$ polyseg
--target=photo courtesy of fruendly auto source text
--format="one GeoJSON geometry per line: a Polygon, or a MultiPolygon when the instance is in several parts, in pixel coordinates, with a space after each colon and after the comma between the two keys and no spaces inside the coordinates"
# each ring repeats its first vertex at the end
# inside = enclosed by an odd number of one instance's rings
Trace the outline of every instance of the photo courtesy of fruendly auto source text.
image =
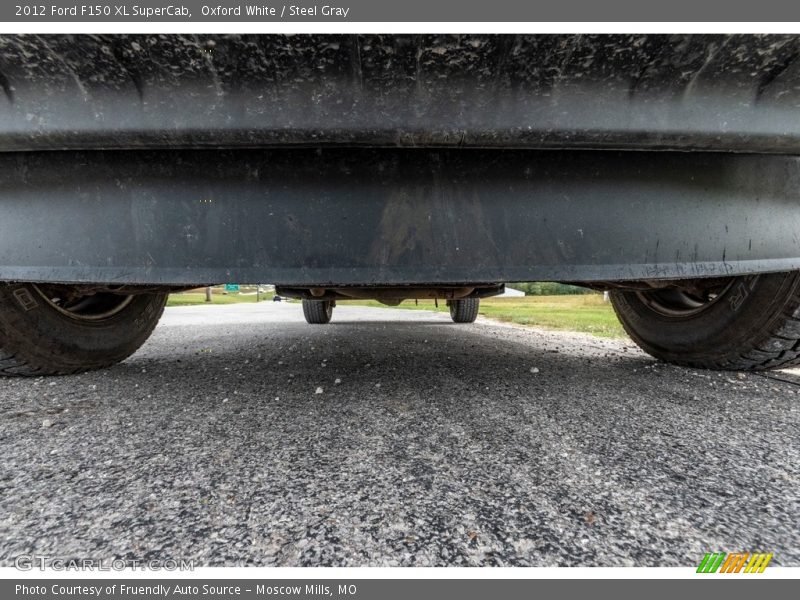
{"type": "Polygon", "coordinates": [[[0,597],[18,600],[514,599],[525,598],[789,598],[797,595],[800,559],[800,7],[776,0],[716,2],[449,0],[137,1],[15,0],[0,6],[0,597]]]}

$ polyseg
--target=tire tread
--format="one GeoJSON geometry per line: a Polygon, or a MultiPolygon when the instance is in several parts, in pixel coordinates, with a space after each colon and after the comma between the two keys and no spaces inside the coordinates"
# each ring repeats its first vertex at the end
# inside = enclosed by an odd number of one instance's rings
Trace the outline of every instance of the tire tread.
{"type": "Polygon", "coordinates": [[[465,298],[463,299],[451,301],[450,312],[452,320],[456,323],[471,323],[475,321],[479,312],[480,298],[465,298]]]}
{"type": "MultiPolygon", "coordinates": [[[[0,330],[0,376],[16,376],[31,377],[49,375],[70,375],[109,367],[129,357],[140,347],[141,343],[129,343],[127,348],[110,359],[84,361],[79,364],[69,365],[68,353],[58,351],[55,344],[45,353],[37,352],[34,343],[23,333],[29,328],[25,320],[25,314],[14,311],[5,311],[4,320],[7,326],[0,330]],[[60,357],[67,357],[67,361],[59,361],[60,357]]],[[[164,300],[157,303],[157,308],[143,331],[145,340],[150,335],[160,319],[166,303],[166,295],[162,295],[164,300]]]]}
{"type": "Polygon", "coordinates": [[[328,301],[319,301],[303,299],[302,302],[303,311],[305,319],[309,324],[326,324],[330,322],[331,317],[328,311],[328,301]]]}
{"type": "MultiPolygon", "coordinates": [[[[794,286],[784,302],[784,307],[758,331],[752,337],[747,347],[740,348],[735,355],[721,358],[710,356],[703,358],[694,357],[690,359],[672,358],[667,359],[670,363],[694,368],[755,371],[787,368],[800,365],[800,286],[794,286]]],[[[652,354],[657,354],[648,350],[648,344],[642,340],[626,321],[620,310],[615,309],[626,332],[639,346],[652,354]]]]}

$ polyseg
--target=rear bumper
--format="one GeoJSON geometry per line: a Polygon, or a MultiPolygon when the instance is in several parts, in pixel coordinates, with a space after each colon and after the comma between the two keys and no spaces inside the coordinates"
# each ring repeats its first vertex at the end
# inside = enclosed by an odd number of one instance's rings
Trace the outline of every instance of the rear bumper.
{"type": "Polygon", "coordinates": [[[800,268],[800,163],[789,155],[800,154],[800,36],[108,36],[0,36],[0,280],[185,285],[230,281],[269,282],[292,288],[344,286],[464,285],[536,280],[607,281],[709,277],[800,268]]]}
{"type": "Polygon", "coordinates": [[[664,149],[800,154],[800,38],[796,36],[673,36],[657,35],[571,36],[290,36],[150,36],[16,36],[0,35],[0,151],[133,148],[308,146],[329,146],[664,149]]]}
{"type": "Polygon", "coordinates": [[[232,281],[274,283],[285,287],[336,286],[452,285],[536,280],[601,281],[707,277],[800,269],[800,159],[793,157],[669,152],[333,149],[309,150],[229,150],[0,153],[0,280],[186,285],[232,281]]]}

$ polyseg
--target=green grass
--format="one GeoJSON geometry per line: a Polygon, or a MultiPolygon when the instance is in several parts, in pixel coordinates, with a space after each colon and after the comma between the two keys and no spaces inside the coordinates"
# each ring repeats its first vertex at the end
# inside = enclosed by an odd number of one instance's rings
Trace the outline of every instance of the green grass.
{"type": "Polygon", "coordinates": [[[551,296],[533,296],[521,298],[489,298],[481,301],[480,314],[503,321],[511,322],[523,325],[532,325],[552,329],[576,331],[588,333],[604,337],[625,337],[626,335],[609,302],[603,302],[601,294],[588,294],[586,295],[551,296]]]}
{"type": "MultiPolygon", "coordinates": [[[[487,317],[517,324],[541,327],[549,329],[573,331],[588,333],[603,337],[624,337],[626,334],[617,319],[610,304],[603,301],[601,294],[587,294],[585,295],[535,296],[504,298],[487,298],[481,300],[480,314],[487,317]]],[[[436,310],[433,301],[421,300],[416,306],[413,300],[402,303],[398,308],[436,310]]],[[[356,304],[366,306],[384,306],[374,301],[346,301],[341,304],[356,304]]],[[[448,311],[444,301],[440,301],[438,311],[448,311]]]]}
{"type": "MultiPolygon", "coordinates": [[[[208,304],[205,300],[205,292],[191,291],[170,294],[167,302],[167,306],[186,306],[208,304]]],[[[246,295],[232,293],[224,294],[215,289],[212,294],[212,302],[209,304],[223,304],[256,303],[256,294],[246,295]]],[[[262,293],[259,297],[260,301],[271,300],[274,293],[262,293]]]]}

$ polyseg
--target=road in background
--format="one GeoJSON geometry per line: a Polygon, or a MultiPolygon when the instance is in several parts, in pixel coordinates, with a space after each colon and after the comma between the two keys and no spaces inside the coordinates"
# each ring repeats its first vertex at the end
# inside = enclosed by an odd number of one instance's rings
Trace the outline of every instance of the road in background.
{"type": "Polygon", "coordinates": [[[150,341],[132,359],[105,371],[70,377],[0,380],[0,445],[4,463],[0,480],[0,560],[7,564],[20,553],[79,558],[184,558],[211,565],[696,565],[708,551],[774,551],[773,564],[800,565],[800,414],[800,374],[788,371],[769,375],[704,372],[658,364],[627,341],[529,329],[481,320],[474,325],[453,325],[445,313],[339,306],[329,327],[305,325],[299,303],[271,303],[169,308],[150,341]]]}

